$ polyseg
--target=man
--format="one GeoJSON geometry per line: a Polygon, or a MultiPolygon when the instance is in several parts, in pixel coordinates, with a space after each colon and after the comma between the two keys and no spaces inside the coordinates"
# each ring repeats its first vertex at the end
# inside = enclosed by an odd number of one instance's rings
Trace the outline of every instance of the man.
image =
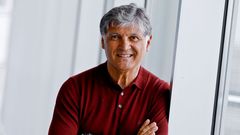
{"type": "Polygon", "coordinates": [[[59,92],[56,103],[53,117],[49,131],[49,135],[68,135],[91,134],[107,134],[112,135],[119,134],[126,135],[139,134],[137,135],[151,134],[168,135],[168,115],[170,96],[169,85],[152,74],[142,67],[141,64],[145,54],[148,50],[152,38],[151,31],[151,25],[148,17],[143,9],[139,8],[134,4],[130,4],[113,8],[102,17],[100,24],[102,47],[105,51],[107,59],[105,63],[70,78],[64,83],[59,92]]]}

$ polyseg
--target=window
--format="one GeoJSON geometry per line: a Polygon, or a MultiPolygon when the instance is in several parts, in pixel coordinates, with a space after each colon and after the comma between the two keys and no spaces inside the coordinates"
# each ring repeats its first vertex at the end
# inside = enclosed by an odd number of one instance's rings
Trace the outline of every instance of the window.
{"type": "MultiPolygon", "coordinates": [[[[8,42],[9,30],[10,23],[11,9],[11,0],[0,0],[0,116],[2,113],[2,101],[5,84],[6,67],[7,53],[8,42]]],[[[0,134],[4,134],[4,130],[2,124],[1,117],[0,119],[0,134]]]]}
{"type": "Polygon", "coordinates": [[[2,98],[4,87],[5,80],[6,66],[7,51],[8,41],[9,31],[11,10],[11,0],[0,0],[0,111],[1,113],[2,98]]]}
{"type": "Polygon", "coordinates": [[[240,131],[239,124],[240,126],[240,61],[240,8],[240,4],[239,0],[229,0],[229,4],[228,9],[229,7],[227,18],[226,28],[226,32],[223,55],[222,68],[220,80],[220,86],[218,99],[217,117],[216,121],[215,134],[220,135],[239,135],[240,131]]]}
{"type": "Polygon", "coordinates": [[[229,83],[226,91],[228,91],[227,102],[226,107],[223,109],[226,109],[224,118],[222,122],[225,123],[224,127],[224,135],[236,135],[240,133],[240,127],[239,129],[240,121],[240,61],[240,13],[239,4],[240,4],[239,0],[236,0],[234,4],[235,4],[235,8],[233,16],[233,21],[232,32],[232,38],[230,42],[229,59],[229,65],[227,71],[228,77],[229,75],[227,82],[229,83]]]}

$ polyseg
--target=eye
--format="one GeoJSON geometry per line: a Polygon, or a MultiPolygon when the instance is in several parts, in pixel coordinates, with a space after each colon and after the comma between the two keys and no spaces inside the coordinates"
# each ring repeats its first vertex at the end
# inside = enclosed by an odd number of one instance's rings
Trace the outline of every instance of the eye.
{"type": "Polygon", "coordinates": [[[115,34],[113,35],[112,36],[111,34],[110,39],[116,41],[117,39],[118,41],[120,37],[118,36],[120,35],[115,34]]]}
{"type": "Polygon", "coordinates": [[[130,40],[135,42],[139,40],[140,38],[136,36],[132,36],[131,35],[130,40]]]}

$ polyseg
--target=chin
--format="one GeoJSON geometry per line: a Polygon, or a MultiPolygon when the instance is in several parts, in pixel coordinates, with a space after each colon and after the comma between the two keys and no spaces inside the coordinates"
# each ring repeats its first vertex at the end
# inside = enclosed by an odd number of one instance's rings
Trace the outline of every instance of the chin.
{"type": "Polygon", "coordinates": [[[118,66],[118,68],[117,66],[118,70],[125,71],[131,69],[130,67],[122,66],[118,66]]]}
{"type": "Polygon", "coordinates": [[[131,70],[135,68],[135,66],[131,65],[118,65],[118,70],[122,71],[126,71],[131,70]]]}

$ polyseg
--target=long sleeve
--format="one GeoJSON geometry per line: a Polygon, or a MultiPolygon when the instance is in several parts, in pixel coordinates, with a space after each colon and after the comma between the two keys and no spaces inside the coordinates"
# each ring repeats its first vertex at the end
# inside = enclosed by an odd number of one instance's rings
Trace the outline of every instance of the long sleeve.
{"type": "Polygon", "coordinates": [[[63,84],[58,94],[52,120],[50,126],[49,130],[48,135],[77,135],[79,127],[78,123],[79,119],[78,117],[79,107],[78,103],[79,99],[78,98],[79,94],[77,89],[75,84],[74,83],[73,79],[70,78],[63,84]]]}
{"type": "Polygon", "coordinates": [[[169,114],[170,98],[170,93],[169,86],[168,84],[164,84],[158,89],[158,93],[155,94],[153,100],[152,107],[149,114],[150,114],[150,118],[152,122],[156,122],[158,127],[158,132],[157,130],[156,135],[168,135],[168,118],[169,114]]]}

